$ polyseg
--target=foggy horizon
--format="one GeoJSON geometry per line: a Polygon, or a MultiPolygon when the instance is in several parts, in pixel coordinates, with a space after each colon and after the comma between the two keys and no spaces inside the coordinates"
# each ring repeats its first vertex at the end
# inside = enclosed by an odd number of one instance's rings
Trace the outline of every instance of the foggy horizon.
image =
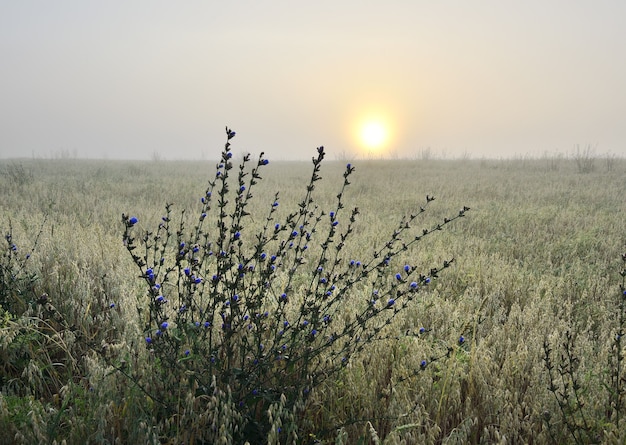
{"type": "Polygon", "coordinates": [[[232,153],[265,153],[269,160],[309,160],[319,145],[326,147],[327,159],[418,158],[427,150],[433,158],[462,159],[567,156],[591,146],[596,155],[626,157],[626,86],[626,27],[626,3],[610,0],[600,2],[564,1],[511,3],[483,0],[474,2],[450,1],[331,2],[299,3],[279,1],[215,4],[199,1],[180,3],[140,0],[116,3],[97,3],[66,0],[55,2],[29,0],[0,3],[0,158],[75,158],[121,160],[217,160],[225,142],[225,125],[236,131],[232,153]]]}

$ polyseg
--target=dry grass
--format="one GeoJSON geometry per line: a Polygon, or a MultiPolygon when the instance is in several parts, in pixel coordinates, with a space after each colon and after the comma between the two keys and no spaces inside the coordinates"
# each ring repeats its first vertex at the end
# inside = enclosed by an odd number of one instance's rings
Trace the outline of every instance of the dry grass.
{"type": "MultiPolygon", "coordinates": [[[[619,325],[621,255],[626,249],[626,161],[612,158],[610,167],[582,171],[574,159],[513,160],[509,161],[358,161],[345,201],[362,210],[348,255],[358,259],[384,240],[402,216],[417,210],[428,193],[438,198],[423,221],[425,228],[466,205],[473,209],[467,218],[450,226],[438,236],[425,239],[409,262],[429,266],[455,256],[455,264],[383,333],[386,338],[376,341],[341,374],[312,394],[298,439],[305,444],[316,438],[331,443],[570,443],[582,442],[625,443],[626,409],[619,406],[619,418],[610,407],[610,381],[618,369],[623,377],[626,367],[611,350],[619,325]],[[572,352],[578,363],[572,374],[579,382],[579,410],[564,411],[550,388],[544,345],[552,347],[554,364],[562,363],[567,332],[573,332],[572,352]]],[[[135,373],[150,373],[137,310],[145,301],[135,270],[122,244],[120,214],[131,211],[152,227],[160,220],[165,202],[174,202],[174,209],[197,209],[208,178],[214,171],[212,163],[25,160],[21,169],[9,162],[2,166],[13,174],[0,175],[0,228],[12,225],[15,244],[28,248],[47,214],[44,231],[29,264],[39,276],[32,295],[48,294],[53,312],[27,312],[27,319],[2,321],[1,355],[13,365],[3,365],[0,417],[1,443],[65,442],[70,443],[159,443],[160,437],[177,429],[170,425],[159,425],[146,396],[113,368],[126,366],[135,373]],[[50,369],[40,369],[44,362],[53,363],[50,369]],[[63,315],[57,322],[53,310],[63,315]]],[[[252,204],[266,210],[276,190],[281,192],[281,212],[293,207],[301,196],[311,170],[307,163],[272,163],[266,168],[252,204]]],[[[323,180],[317,188],[319,206],[329,206],[342,182],[343,163],[328,162],[322,169],[323,180]]],[[[204,408],[182,399],[180,406],[206,420],[213,415],[204,408]]],[[[223,405],[219,414],[225,416],[230,408],[223,405]]]]}

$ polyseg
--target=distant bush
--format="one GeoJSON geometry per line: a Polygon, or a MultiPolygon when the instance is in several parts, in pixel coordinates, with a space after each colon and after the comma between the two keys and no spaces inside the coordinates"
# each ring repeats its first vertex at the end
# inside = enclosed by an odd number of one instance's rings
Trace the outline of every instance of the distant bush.
{"type": "MultiPolygon", "coordinates": [[[[366,350],[401,311],[417,303],[414,298],[453,262],[453,258],[432,269],[416,264],[398,264],[399,256],[406,257],[421,240],[466,214],[467,207],[433,227],[414,232],[411,227],[434,199],[427,195],[424,206],[401,221],[381,245],[374,248],[367,258],[351,258],[347,254],[359,208],[346,209],[343,195],[356,168],[347,163],[335,204],[329,209],[319,208],[314,194],[325,152],[320,146],[313,160],[313,171],[303,197],[294,210],[279,218],[279,193],[269,200],[261,228],[251,226],[250,204],[262,170],[269,162],[262,154],[255,162],[247,154],[236,171],[229,143],[236,133],[226,128],[227,140],[215,173],[202,196],[198,214],[187,219],[184,209],[177,218],[169,203],[156,229],[141,231],[139,217],[122,214],[124,228],[123,241],[139,271],[139,277],[146,290],[148,305],[137,310],[145,335],[143,342],[149,353],[150,369],[146,372],[126,368],[126,364],[117,367],[148,396],[161,437],[187,443],[290,443],[298,441],[302,416],[306,411],[307,398],[320,384],[343,370],[354,356],[366,350]]],[[[426,369],[430,363],[424,358],[420,369],[426,369]]]]}
{"type": "Polygon", "coordinates": [[[33,173],[25,168],[22,164],[18,163],[10,163],[6,165],[0,171],[2,175],[6,177],[9,183],[19,186],[22,186],[31,182],[34,178],[33,173]]]}

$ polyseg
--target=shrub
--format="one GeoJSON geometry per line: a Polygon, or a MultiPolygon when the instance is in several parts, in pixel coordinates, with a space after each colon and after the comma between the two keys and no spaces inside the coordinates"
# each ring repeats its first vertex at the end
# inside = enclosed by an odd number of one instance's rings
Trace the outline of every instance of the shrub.
{"type": "Polygon", "coordinates": [[[179,222],[174,222],[173,206],[169,203],[156,230],[139,232],[139,218],[123,214],[123,241],[139,271],[148,299],[147,310],[139,309],[152,369],[146,374],[120,369],[150,397],[162,435],[189,442],[246,441],[253,443],[279,443],[296,441],[300,419],[305,411],[307,398],[322,382],[340,372],[355,354],[361,353],[401,311],[416,303],[414,298],[454,260],[445,261],[441,266],[425,269],[415,264],[396,265],[399,255],[408,256],[422,238],[440,230],[470,210],[466,207],[434,227],[414,233],[411,227],[434,199],[427,195],[425,206],[401,221],[386,241],[367,258],[350,258],[346,253],[360,209],[345,209],[344,193],[356,168],[348,163],[343,174],[343,183],[331,210],[317,207],[314,191],[325,154],[324,147],[318,147],[310,180],[296,210],[279,219],[279,193],[270,202],[260,230],[248,225],[251,221],[249,206],[263,167],[269,163],[262,153],[256,161],[245,155],[235,176],[230,142],[236,133],[226,128],[227,140],[214,176],[207,185],[198,214],[188,223],[183,209],[179,222]]]}

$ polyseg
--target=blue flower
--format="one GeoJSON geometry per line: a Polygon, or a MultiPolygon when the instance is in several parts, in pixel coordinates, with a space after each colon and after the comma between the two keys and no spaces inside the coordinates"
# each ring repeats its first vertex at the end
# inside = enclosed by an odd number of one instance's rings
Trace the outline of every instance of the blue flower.
{"type": "Polygon", "coordinates": [[[351,169],[351,165],[349,162],[346,166],[346,167],[349,171],[351,169]]]}
{"type": "Polygon", "coordinates": [[[246,189],[246,188],[243,184],[240,188],[240,193],[243,193],[246,189]]]}
{"type": "Polygon", "coordinates": [[[267,165],[269,164],[269,160],[267,159],[263,159],[262,161],[262,165],[267,165]]]}
{"type": "Polygon", "coordinates": [[[396,279],[400,281],[402,278],[401,274],[399,273],[398,272],[395,276],[396,279]]]}
{"type": "Polygon", "coordinates": [[[134,217],[130,217],[128,221],[131,226],[133,226],[138,223],[138,218],[137,218],[133,216],[134,217]]]}
{"type": "Polygon", "coordinates": [[[285,326],[283,327],[288,327],[289,325],[289,323],[286,319],[283,324],[285,326]]]}
{"type": "Polygon", "coordinates": [[[150,337],[146,337],[145,340],[147,344],[151,344],[152,342],[152,338],[150,337]]]}
{"type": "Polygon", "coordinates": [[[235,239],[239,239],[241,235],[239,231],[238,231],[234,233],[234,237],[235,239]]]}
{"type": "Polygon", "coordinates": [[[411,269],[410,265],[405,265],[404,267],[404,271],[408,273],[411,269]]]}
{"type": "Polygon", "coordinates": [[[190,354],[190,350],[186,349],[188,350],[185,350],[184,354],[185,356],[189,356],[190,354]]]}
{"type": "Polygon", "coordinates": [[[421,369],[425,369],[427,366],[427,362],[426,360],[422,360],[420,364],[421,369]]]}
{"type": "Polygon", "coordinates": [[[282,299],[280,300],[287,300],[287,295],[286,293],[282,293],[280,298],[282,299]]]}
{"type": "Polygon", "coordinates": [[[335,227],[340,223],[337,221],[333,221],[332,226],[335,227]]]}
{"type": "Polygon", "coordinates": [[[115,303],[110,303],[109,308],[111,308],[111,309],[115,308],[115,303]]]}
{"type": "Polygon", "coordinates": [[[465,341],[465,339],[463,335],[461,335],[458,340],[459,345],[462,345],[465,341]]]}
{"type": "Polygon", "coordinates": [[[306,320],[304,320],[302,323],[303,326],[306,326],[310,323],[306,320]]]}
{"type": "Polygon", "coordinates": [[[426,331],[427,330],[423,327],[420,327],[419,332],[420,334],[424,334],[426,331]]]}
{"type": "Polygon", "coordinates": [[[311,334],[312,337],[315,337],[317,335],[318,331],[316,329],[312,329],[311,334]]]}
{"type": "Polygon", "coordinates": [[[392,298],[393,299],[389,299],[387,303],[387,306],[390,307],[394,305],[395,304],[395,300],[392,298]]]}
{"type": "Polygon", "coordinates": [[[418,286],[417,282],[412,282],[411,281],[410,286],[413,289],[417,289],[418,287],[418,286]]]}
{"type": "Polygon", "coordinates": [[[280,205],[279,204],[278,202],[274,202],[272,205],[272,207],[276,207],[280,205]]]}
{"type": "Polygon", "coordinates": [[[424,281],[426,284],[429,284],[431,281],[430,277],[426,277],[424,281]]]}
{"type": "Polygon", "coordinates": [[[187,266],[184,270],[185,275],[189,276],[191,272],[190,268],[188,267],[187,266]]]}
{"type": "Polygon", "coordinates": [[[166,330],[167,329],[169,325],[168,322],[163,322],[160,326],[162,330],[166,330]]]}
{"type": "Polygon", "coordinates": [[[211,323],[209,321],[205,321],[203,325],[204,325],[205,328],[207,328],[211,326],[211,323]]]}
{"type": "Polygon", "coordinates": [[[291,234],[292,237],[294,237],[298,236],[298,232],[294,230],[291,234]]]}
{"type": "Polygon", "coordinates": [[[195,285],[196,284],[200,284],[202,282],[202,278],[198,277],[197,276],[194,280],[195,285]]]}
{"type": "Polygon", "coordinates": [[[333,211],[332,210],[329,214],[329,216],[331,219],[332,220],[335,216],[335,212],[333,211]]]}

